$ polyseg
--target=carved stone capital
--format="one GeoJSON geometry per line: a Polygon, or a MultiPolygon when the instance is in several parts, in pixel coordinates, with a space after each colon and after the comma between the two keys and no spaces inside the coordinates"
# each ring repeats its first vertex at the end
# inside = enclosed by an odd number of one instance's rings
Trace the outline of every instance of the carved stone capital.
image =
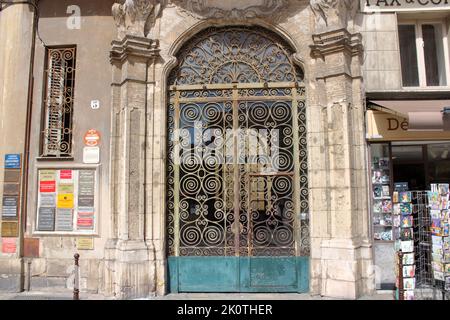
{"type": "Polygon", "coordinates": [[[360,64],[363,51],[362,38],[361,34],[358,33],[352,34],[343,28],[341,29],[314,35],[313,36],[313,40],[314,44],[310,46],[312,57],[318,60],[318,67],[315,74],[316,79],[323,79],[328,77],[332,77],[340,75],[345,75],[351,78],[356,78],[361,77],[361,69],[360,64]]]}
{"type": "Polygon", "coordinates": [[[122,40],[116,40],[112,42],[112,48],[110,53],[110,57],[111,63],[121,63],[127,59],[132,58],[151,59],[157,57],[159,54],[159,41],[130,35],[126,35],[122,40]]]}
{"type": "Polygon", "coordinates": [[[363,50],[362,35],[358,33],[352,34],[343,28],[341,29],[332,31],[313,35],[313,40],[314,44],[311,47],[311,53],[314,58],[322,58],[330,54],[338,52],[344,52],[354,56],[362,54],[363,50]]]}
{"type": "Polygon", "coordinates": [[[247,0],[245,1],[239,0],[171,0],[180,10],[197,18],[202,19],[227,19],[242,20],[250,18],[265,17],[277,13],[279,10],[287,5],[287,0],[247,0]]]}
{"type": "Polygon", "coordinates": [[[359,1],[353,0],[310,0],[310,6],[316,18],[316,29],[324,31],[325,30],[335,28],[343,28],[347,27],[348,21],[353,19],[359,7],[359,1]]]}
{"type": "Polygon", "coordinates": [[[131,35],[145,37],[155,24],[156,20],[160,15],[164,6],[165,6],[168,0],[124,0],[126,1],[122,4],[115,3],[112,8],[112,13],[118,29],[118,34],[119,38],[123,38],[126,34],[131,35]]]}

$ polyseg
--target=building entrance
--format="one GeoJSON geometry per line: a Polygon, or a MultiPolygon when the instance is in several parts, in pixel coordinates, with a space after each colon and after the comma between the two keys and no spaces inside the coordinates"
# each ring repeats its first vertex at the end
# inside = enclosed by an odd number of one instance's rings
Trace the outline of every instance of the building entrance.
{"type": "Polygon", "coordinates": [[[307,292],[309,287],[309,251],[305,89],[301,70],[295,67],[291,60],[292,54],[279,37],[252,28],[234,27],[209,29],[198,36],[181,53],[180,64],[169,80],[170,88],[168,114],[169,123],[168,218],[170,292],[307,292]]]}

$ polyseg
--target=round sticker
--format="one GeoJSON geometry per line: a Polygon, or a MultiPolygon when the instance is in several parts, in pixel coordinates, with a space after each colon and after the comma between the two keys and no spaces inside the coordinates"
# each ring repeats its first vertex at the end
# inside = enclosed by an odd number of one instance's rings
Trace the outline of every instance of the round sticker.
{"type": "Polygon", "coordinates": [[[99,146],[98,145],[100,141],[100,134],[97,130],[93,129],[91,129],[85,134],[84,139],[85,145],[92,147],[97,146],[99,146]]]}

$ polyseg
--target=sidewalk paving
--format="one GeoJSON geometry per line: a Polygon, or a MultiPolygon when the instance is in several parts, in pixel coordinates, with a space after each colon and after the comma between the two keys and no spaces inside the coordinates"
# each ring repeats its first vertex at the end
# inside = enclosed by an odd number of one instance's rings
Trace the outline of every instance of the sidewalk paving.
{"type": "MultiPolygon", "coordinates": [[[[238,294],[231,293],[229,294],[205,293],[184,293],[180,294],[169,294],[165,296],[149,297],[136,300],[192,300],[342,300],[340,299],[334,299],[306,294],[238,294]]],[[[0,293],[0,300],[73,300],[73,292],[65,290],[67,291],[56,291],[52,292],[48,291],[34,291],[18,293],[0,293]]],[[[393,300],[393,296],[391,292],[379,292],[372,296],[363,297],[357,300],[393,300]]],[[[79,294],[80,300],[114,300],[114,297],[106,297],[99,294],[81,293],[79,294]]]]}

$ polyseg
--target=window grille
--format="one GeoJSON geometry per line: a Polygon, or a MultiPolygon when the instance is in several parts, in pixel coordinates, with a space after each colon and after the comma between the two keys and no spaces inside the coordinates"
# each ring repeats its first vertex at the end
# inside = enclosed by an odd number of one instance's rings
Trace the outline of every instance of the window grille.
{"type": "Polygon", "coordinates": [[[44,105],[45,109],[42,134],[42,157],[72,157],[72,126],[74,94],[76,47],[65,47],[63,48],[48,48],[45,75],[46,85],[44,99],[44,105]]]}

